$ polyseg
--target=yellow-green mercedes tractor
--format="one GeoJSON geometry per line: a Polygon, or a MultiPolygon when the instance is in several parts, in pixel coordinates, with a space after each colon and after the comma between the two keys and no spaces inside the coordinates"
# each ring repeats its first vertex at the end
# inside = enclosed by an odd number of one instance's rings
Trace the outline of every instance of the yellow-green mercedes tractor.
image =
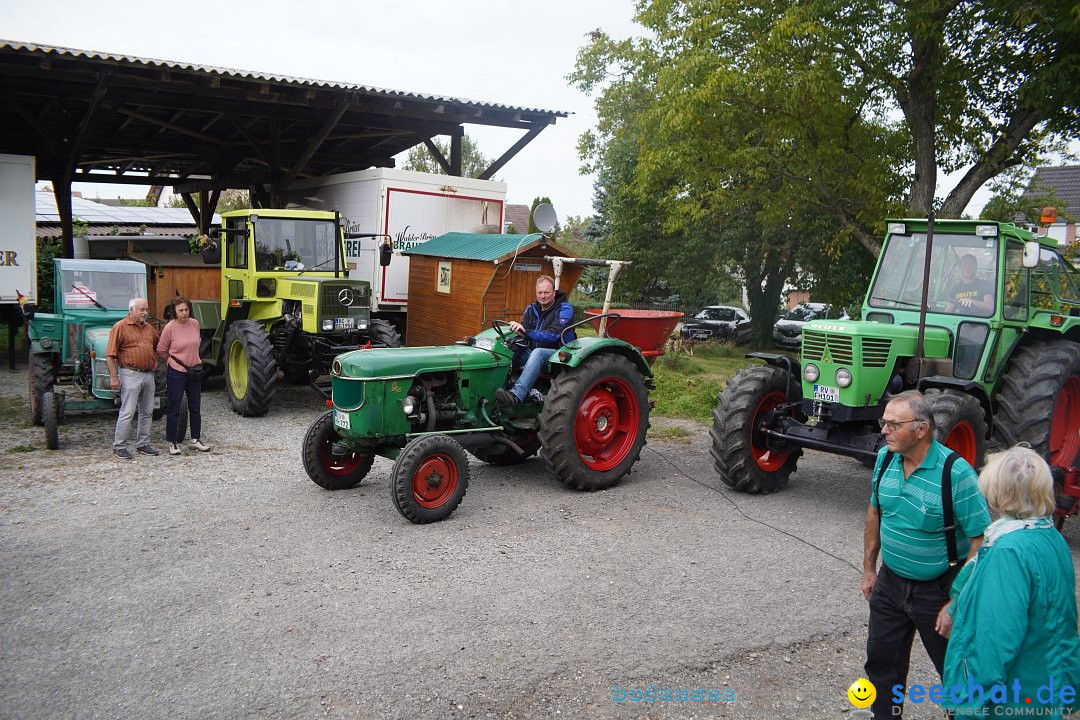
{"type": "MultiPolygon", "coordinates": [[[[204,263],[221,265],[221,301],[193,301],[194,317],[199,321],[203,337],[200,351],[204,364],[224,373],[232,410],[247,417],[266,414],[274,395],[278,369],[289,383],[310,384],[326,398],[330,393],[329,369],[334,356],[361,347],[401,347],[401,336],[388,321],[370,318],[370,283],[350,278],[343,245],[345,237],[338,213],[301,210],[253,209],[223,213],[221,226],[203,252],[204,263]]],[[[383,253],[382,264],[389,264],[390,253],[383,253]]]]}
{"type": "Polygon", "coordinates": [[[978,468],[982,463],[988,438],[994,437],[1005,447],[1024,440],[1058,467],[1077,465],[1080,454],[1080,274],[1059,254],[1057,242],[1008,223],[961,220],[905,219],[887,221],[887,236],[862,307],[862,321],[812,321],[803,329],[800,359],[768,353],[751,353],[765,363],[739,372],[718,397],[710,439],[715,468],[729,486],[748,493],[770,493],[785,487],[805,447],[873,461],[883,442],[878,423],[889,397],[911,387],[923,391],[933,406],[938,438],[978,468]]]}

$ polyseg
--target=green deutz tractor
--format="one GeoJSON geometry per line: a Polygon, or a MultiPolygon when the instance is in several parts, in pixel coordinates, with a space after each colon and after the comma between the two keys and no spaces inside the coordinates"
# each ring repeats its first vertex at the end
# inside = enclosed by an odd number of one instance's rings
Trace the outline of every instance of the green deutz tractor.
{"type": "MultiPolygon", "coordinates": [[[[53,262],[54,296],[54,313],[38,313],[31,307],[26,308],[27,330],[30,343],[29,394],[32,423],[45,426],[46,447],[54,450],[59,447],[58,426],[64,421],[66,411],[115,410],[119,405],[118,393],[111,389],[105,353],[111,328],[118,321],[128,316],[128,303],[134,297],[146,297],[146,271],[143,264],[131,261],[74,259],[55,258],[53,262]]],[[[158,364],[154,417],[160,417],[165,408],[164,397],[165,388],[164,365],[158,364]]],[[[186,405],[183,421],[186,428],[186,405]]]]}
{"type": "MultiPolygon", "coordinates": [[[[523,340],[509,331],[507,322],[495,320],[492,327],[458,345],[357,351],[339,356],[332,365],[333,409],[316,420],[307,432],[302,451],[304,467],[314,483],[331,490],[355,487],[369,473],[376,455],[394,459],[390,486],[393,504],[404,517],[415,523],[433,522],[449,516],[461,502],[471,477],[466,453],[493,465],[514,465],[538,453],[551,474],[567,487],[588,492],[611,487],[632,469],[644,445],[651,406],[647,395],[653,373],[639,348],[608,335],[602,324],[598,337],[581,337],[564,344],[553,356],[536,386],[543,399],[533,396],[508,411],[494,403],[496,389],[508,387],[515,345],[523,340]]],[[[679,315],[673,312],[669,324],[657,331],[661,344],[679,315]]],[[[617,313],[608,314],[605,309],[591,319],[603,324],[617,313]]],[[[581,264],[610,264],[606,261],[574,259],[581,264]]],[[[632,326],[634,320],[623,317],[622,322],[632,326]]]]}
{"type": "Polygon", "coordinates": [[[748,493],[771,493],[786,486],[804,447],[841,454],[872,463],[883,441],[878,424],[889,396],[912,387],[923,391],[932,405],[939,439],[977,467],[981,466],[988,438],[994,437],[1005,447],[1024,440],[1056,466],[1077,465],[1080,445],[1080,274],[1057,252],[1057,243],[1007,223],[960,220],[890,220],[884,246],[863,304],[862,321],[813,321],[804,326],[800,360],[783,355],[751,353],[766,364],[744,369],[732,379],[718,398],[710,441],[715,468],[729,486],[748,493]]]}
{"type": "MultiPolygon", "coordinates": [[[[222,265],[221,300],[193,300],[194,317],[199,321],[203,337],[200,355],[210,369],[224,372],[231,408],[243,416],[265,415],[273,398],[279,368],[288,383],[310,384],[325,397],[329,397],[329,369],[334,356],[363,346],[400,347],[401,336],[390,322],[369,317],[370,283],[350,278],[343,245],[345,237],[337,212],[255,209],[223,213],[221,228],[214,231],[215,240],[203,250],[203,262],[222,265]]],[[[390,253],[383,253],[383,264],[389,264],[390,253]]]]}

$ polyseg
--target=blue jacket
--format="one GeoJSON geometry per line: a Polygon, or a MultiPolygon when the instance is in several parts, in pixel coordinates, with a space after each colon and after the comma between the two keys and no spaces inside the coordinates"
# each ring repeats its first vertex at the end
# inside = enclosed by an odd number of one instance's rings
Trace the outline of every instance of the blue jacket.
{"type": "MultiPolygon", "coordinates": [[[[571,323],[573,316],[573,310],[564,291],[558,290],[555,295],[552,305],[545,311],[541,309],[539,302],[535,301],[525,309],[521,323],[525,329],[527,335],[537,348],[560,348],[564,343],[562,339],[562,329],[571,323]]],[[[565,334],[566,343],[576,339],[576,334],[573,330],[565,334]]]]}
{"type": "Polygon", "coordinates": [[[1061,707],[1078,706],[1075,694],[1063,704],[1059,695],[1063,684],[1070,684],[1080,694],[1080,642],[1077,631],[1077,606],[1073,564],[1068,546],[1058,531],[1051,527],[1022,529],[1003,535],[991,547],[981,547],[973,572],[956,601],[955,623],[950,635],[942,680],[946,689],[956,685],[979,685],[984,691],[984,698],[943,699],[944,707],[965,708],[1004,706],[1019,709],[1041,709],[1049,716],[1059,716],[1061,707]],[[1009,688],[1005,696],[991,699],[985,696],[995,684],[1009,688]],[[1053,675],[1054,697],[1050,699],[1048,687],[1053,675]],[[1041,698],[1036,695],[1042,686],[1048,686],[1041,698]],[[1020,691],[1014,694],[1014,683],[1019,681],[1020,691]]]}

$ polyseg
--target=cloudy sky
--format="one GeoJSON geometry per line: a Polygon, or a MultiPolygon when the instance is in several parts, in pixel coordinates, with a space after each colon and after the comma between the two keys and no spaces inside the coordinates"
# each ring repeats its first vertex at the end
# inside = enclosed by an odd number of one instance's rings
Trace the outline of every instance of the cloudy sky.
{"type": "MultiPolygon", "coordinates": [[[[508,185],[508,201],[527,204],[536,196],[549,195],[560,216],[592,214],[592,177],[580,175],[576,146],[579,135],[596,123],[591,100],[565,82],[588,32],[600,27],[617,38],[636,34],[632,0],[546,0],[542,2],[473,0],[373,2],[369,0],[305,2],[229,0],[172,3],[101,0],[94,2],[63,0],[0,0],[0,38],[357,84],[574,113],[546,129],[496,175],[508,185]]],[[[520,130],[466,126],[487,157],[497,158],[523,134],[520,130]]],[[[85,197],[144,194],[138,187],[95,185],[83,188],[85,197]]]]}

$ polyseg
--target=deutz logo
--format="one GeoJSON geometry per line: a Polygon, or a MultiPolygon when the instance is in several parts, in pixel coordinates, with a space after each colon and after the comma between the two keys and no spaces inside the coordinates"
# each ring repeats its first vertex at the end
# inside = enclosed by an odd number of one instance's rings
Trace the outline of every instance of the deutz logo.
{"type": "Polygon", "coordinates": [[[821,362],[832,362],[831,355],[827,346],[824,349],[821,362]]]}

